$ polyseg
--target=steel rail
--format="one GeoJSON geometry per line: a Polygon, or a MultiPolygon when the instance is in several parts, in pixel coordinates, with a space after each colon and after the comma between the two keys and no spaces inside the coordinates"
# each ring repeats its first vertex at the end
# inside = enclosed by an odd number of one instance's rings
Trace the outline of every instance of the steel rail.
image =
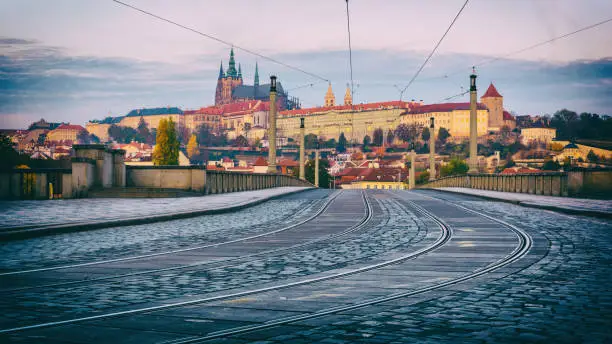
{"type": "Polygon", "coordinates": [[[288,230],[304,224],[316,218],[328,208],[332,201],[336,199],[343,191],[338,191],[323,204],[316,213],[304,220],[276,230],[255,235],[236,239],[228,241],[186,248],[143,255],[134,256],[105,260],[83,263],[56,266],[32,269],[6,272],[4,273],[0,273],[0,277],[7,276],[31,273],[36,272],[57,270],[88,266],[119,262],[132,260],[143,259],[158,256],[191,251],[206,248],[220,246],[234,243],[253,239],[274,234],[288,230]]]}
{"type": "MultiPolygon", "coordinates": [[[[206,336],[191,336],[186,338],[164,342],[166,344],[181,344],[194,343],[246,333],[300,321],[307,320],[337,313],[344,312],[365,307],[395,300],[428,292],[461,283],[479,277],[516,261],[527,254],[532,245],[532,240],[528,233],[521,229],[506,222],[499,220],[487,215],[476,212],[464,207],[460,206],[458,207],[501,224],[511,229],[518,237],[519,243],[512,252],[503,258],[483,268],[477,270],[470,274],[444,282],[410,291],[397,293],[387,296],[375,298],[351,305],[334,307],[313,313],[295,316],[274,320],[258,325],[243,326],[243,327],[214,332],[206,336]]],[[[411,201],[408,201],[425,215],[432,219],[441,226],[447,227],[447,225],[438,217],[427,210],[411,201]]]]}
{"type": "Polygon", "coordinates": [[[84,317],[57,321],[4,329],[0,330],[0,334],[4,334],[51,327],[74,324],[83,322],[113,318],[129,315],[154,312],[168,309],[177,308],[218,301],[290,288],[339,278],[349,276],[403,262],[420,256],[433,251],[445,245],[450,239],[452,235],[451,229],[442,222],[432,218],[440,226],[440,235],[435,242],[428,246],[403,256],[393,259],[359,268],[324,276],[316,277],[288,283],[228,294],[155,306],[84,317]]]}
{"type": "MultiPolygon", "coordinates": [[[[202,262],[166,268],[149,270],[110,276],[67,282],[61,282],[43,285],[30,286],[26,287],[1,290],[0,291],[4,293],[10,293],[28,290],[88,283],[136,276],[191,268],[195,267],[218,268],[224,268],[236,265],[236,263],[232,264],[225,264],[231,262],[240,262],[244,260],[260,256],[272,254],[276,254],[297,249],[303,247],[335,239],[352,233],[362,228],[365,224],[371,220],[373,213],[371,205],[364,192],[361,193],[366,207],[364,215],[358,223],[341,232],[323,237],[307,241],[303,243],[281,248],[263,251],[247,255],[224,259],[211,262],[202,262]]],[[[326,208],[330,204],[321,206],[326,208]]]]}

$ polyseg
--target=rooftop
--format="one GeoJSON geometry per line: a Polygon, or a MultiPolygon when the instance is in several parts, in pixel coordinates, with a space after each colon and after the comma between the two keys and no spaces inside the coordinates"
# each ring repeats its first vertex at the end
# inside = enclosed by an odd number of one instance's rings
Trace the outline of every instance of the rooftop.
{"type": "MultiPolygon", "coordinates": [[[[449,112],[457,110],[470,110],[470,102],[464,102],[462,103],[449,103],[431,104],[418,106],[410,110],[405,112],[404,114],[419,114],[437,112],[449,112]]],[[[483,103],[477,103],[477,110],[486,110],[487,108],[483,103]]]]}
{"type": "Polygon", "coordinates": [[[494,97],[502,97],[497,90],[493,84],[491,83],[487,90],[481,97],[481,98],[494,97]]]}

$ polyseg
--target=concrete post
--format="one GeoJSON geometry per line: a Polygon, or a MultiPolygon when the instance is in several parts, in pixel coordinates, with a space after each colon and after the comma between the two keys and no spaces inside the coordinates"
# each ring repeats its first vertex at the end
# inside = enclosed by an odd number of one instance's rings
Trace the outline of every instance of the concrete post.
{"type": "Polygon", "coordinates": [[[474,70],[470,77],[470,123],[469,121],[470,129],[470,141],[469,146],[470,150],[469,161],[469,173],[478,173],[477,143],[477,99],[476,76],[474,70]]]}
{"type": "Polygon", "coordinates": [[[430,153],[429,158],[430,168],[430,172],[429,181],[432,181],[436,179],[435,158],[435,132],[434,117],[430,117],[430,153]]]}
{"type": "Polygon", "coordinates": [[[409,189],[411,189],[411,190],[415,188],[415,170],[416,172],[415,163],[415,157],[416,155],[414,150],[411,150],[410,154],[410,158],[411,164],[409,175],[409,189]]]}
{"type": "Polygon", "coordinates": [[[305,180],[305,127],[304,123],[305,119],[303,118],[304,117],[300,118],[300,141],[299,162],[299,177],[301,180],[305,180]]]}
{"type": "Polygon", "coordinates": [[[276,173],[276,111],[277,113],[276,105],[276,76],[271,76],[270,93],[270,100],[269,123],[269,131],[268,135],[269,143],[268,171],[268,173],[276,173]]]}
{"type": "Polygon", "coordinates": [[[315,169],[314,173],[315,183],[315,187],[319,187],[319,148],[317,143],[317,148],[315,151],[315,169]]]}

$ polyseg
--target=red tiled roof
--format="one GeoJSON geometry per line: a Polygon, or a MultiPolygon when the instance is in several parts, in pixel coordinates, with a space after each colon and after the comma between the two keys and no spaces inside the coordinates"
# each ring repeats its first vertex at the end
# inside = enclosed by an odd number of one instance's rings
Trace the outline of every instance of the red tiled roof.
{"type": "Polygon", "coordinates": [[[397,180],[399,174],[401,180],[405,180],[408,175],[408,171],[406,169],[394,168],[379,168],[377,169],[372,169],[362,180],[366,181],[370,181],[393,182],[397,180]]]}
{"type": "Polygon", "coordinates": [[[503,120],[515,120],[514,116],[513,116],[507,111],[503,111],[503,120]]]}
{"type": "Polygon", "coordinates": [[[507,168],[502,171],[501,174],[515,174],[534,173],[540,173],[544,171],[537,169],[533,168],[519,167],[510,167],[512,168],[507,168]]]}
{"type": "Polygon", "coordinates": [[[400,101],[389,101],[385,102],[380,102],[361,104],[347,105],[343,105],[323,107],[304,108],[302,109],[288,110],[279,112],[280,115],[288,116],[295,115],[307,114],[324,112],[334,110],[338,111],[349,110],[359,111],[380,109],[387,108],[405,108],[407,109],[413,106],[416,106],[417,103],[408,102],[400,101]]]}
{"type": "Polygon", "coordinates": [[[86,129],[80,125],[64,124],[63,124],[59,126],[54,130],[66,129],[64,130],[76,130],[81,131],[86,129]]]}
{"type": "Polygon", "coordinates": [[[481,98],[492,97],[502,97],[497,90],[493,84],[491,83],[486,92],[481,97],[481,98]]]}
{"type": "MultiPolygon", "coordinates": [[[[423,105],[419,106],[405,112],[404,114],[419,114],[435,112],[449,112],[457,110],[470,110],[470,102],[465,102],[463,103],[446,103],[423,105]]],[[[481,103],[477,103],[477,110],[484,110],[488,108],[485,105],[481,103]]]]}
{"type": "Polygon", "coordinates": [[[266,159],[260,156],[255,162],[253,165],[254,166],[268,166],[268,163],[266,159]]]}
{"type": "MultiPolygon", "coordinates": [[[[202,114],[213,115],[232,115],[245,114],[250,112],[259,111],[265,111],[269,110],[269,102],[264,102],[257,100],[252,100],[248,101],[240,102],[235,103],[205,107],[203,107],[197,110],[187,110],[183,112],[186,115],[202,114]]],[[[280,106],[280,100],[279,103],[280,106]]]]}
{"type": "Polygon", "coordinates": [[[295,160],[286,158],[282,159],[281,158],[277,164],[279,166],[283,166],[292,167],[299,166],[299,162],[295,160]]]}

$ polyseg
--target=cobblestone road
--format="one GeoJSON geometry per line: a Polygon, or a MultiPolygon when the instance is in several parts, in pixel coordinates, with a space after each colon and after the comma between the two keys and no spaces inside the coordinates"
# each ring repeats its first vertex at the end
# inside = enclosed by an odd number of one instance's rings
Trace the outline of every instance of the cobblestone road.
{"type": "MultiPolygon", "coordinates": [[[[47,322],[223,296],[233,294],[238,296],[177,307],[4,334],[0,338],[9,342],[97,343],[188,342],[226,330],[258,326],[290,317],[309,316],[304,320],[289,321],[284,324],[227,335],[206,341],[213,343],[332,343],[481,342],[502,343],[525,342],[584,342],[605,343],[612,342],[612,221],[574,216],[463,196],[421,191],[411,192],[371,191],[367,193],[373,216],[360,225],[368,210],[358,191],[344,191],[316,218],[296,228],[248,241],[160,258],[111,263],[102,266],[37,272],[16,276],[0,276],[4,297],[0,303],[2,329],[47,322]],[[519,244],[518,237],[508,227],[476,213],[486,214],[526,231],[534,242],[522,259],[460,283],[434,287],[474,273],[512,256],[519,244]],[[85,274],[100,276],[178,266],[187,262],[200,265],[168,271],[74,285],[9,291],[14,288],[31,287],[50,282],[79,281],[85,274]],[[310,315],[336,307],[344,307],[400,293],[414,293],[388,301],[314,317],[310,315]],[[423,255],[410,257],[440,241],[445,232],[419,208],[446,222],[452,231],[447,242],[423,255]],[[453,203],[472,209],[475,213],[455,207],[453,203]],[[231,259],[226,263],[217,263],[221,259],[231,259]]],[[[132,244],[123,246],[124,237],[109,236],[103,249],[89,242],[82,253],[56,253],[73,251],[79,240],[95,242],[95,237],[78,237],[85,234],[106,238],[111,233],[167,233],[143,242],[140,246],[158,246],[159,251],[203,243],[217,242],[261,232],[309,217],[326,202],[328,193],[318,190],[273,201],[234,214],[224,220],[231,224],[197,230],[189,239],[177,239],[176,227],[192,227],[179,220],[161,224],[126,227],[12,242],[1,249],[4,271],[84,261],[94,258],[155,252],[132,244]],[[251,226],[246,221],[271,210],[282,212],[251,226]],[[51,252],[29,257],[27,251],[51,252]],[[9,253],[17,258],[5,259],[9,253]]]]}

